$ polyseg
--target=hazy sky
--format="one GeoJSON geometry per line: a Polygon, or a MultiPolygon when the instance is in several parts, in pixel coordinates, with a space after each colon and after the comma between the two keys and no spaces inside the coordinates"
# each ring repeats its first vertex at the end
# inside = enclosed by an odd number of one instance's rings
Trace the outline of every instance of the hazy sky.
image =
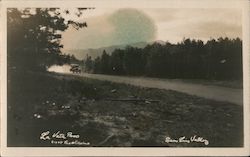
{"type": "Polygon", "coordinates": [[[211,38],[226,37],[234,38],[242,36],[242,23],[241,10],[239,9],[194,9],[159,8],[131,9],[117,9],[98,8],[86,11],[84,15],[80,19],[87,22],[88,27],[78,30],[78,31],[71,28],[64,33],[62,41],[65,49],[78,49],[95,48],[114,45],[134,43],[137,42],[145,42],[157,40],[169,41],[174,43],[179,42],[184,38],[191,38],[200,39],[205,41],[211,38]]]}

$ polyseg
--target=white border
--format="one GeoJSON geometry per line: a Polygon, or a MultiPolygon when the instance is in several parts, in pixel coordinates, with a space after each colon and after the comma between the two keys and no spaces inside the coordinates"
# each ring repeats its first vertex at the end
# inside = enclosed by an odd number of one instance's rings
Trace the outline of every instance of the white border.
{"type": "Polygon", "coordinates": [[[4,156],[185,156],[189,155],[196,156],[210,156],[214,155],[219,156],[246,156],[250,155],[249,144],[250,139],[249,134],[249,113],[250,108],[249,97],[250,97],[249,92],[250,87],[249,84],[249,70],[250,64],[249,51],[250,35],[249,26],[250,16],[249,1],[245,0],[170,0],[115,0],[71,0],[58,0],[54,1],[30,0],[18,0],[0,1],[0,8],[1,12],[0,16],[1,20],[0,56],[1,78],[1,90],[0,91],[1,95],[0,99],[1,103],[1,155],[4,156]],[[244,148],[164,148],[144,148],[121,148],[116,147],[102,148],[69,148],[65,147],[59,148],[39,147],[35,148],[27,147],[6,148],[7,138],[7,120],[6,116],[7,110],[7,86],[6,82],[7,72],[7,52],[6,15],[6,8],[11,7],[60,7],[64,8],[69,7],[93,7],[112,8],[116,7],[123,8],[129,7],[140,8],[211,8],[241,8],[243,12],[243,43],[244,87],[244,148]]]}

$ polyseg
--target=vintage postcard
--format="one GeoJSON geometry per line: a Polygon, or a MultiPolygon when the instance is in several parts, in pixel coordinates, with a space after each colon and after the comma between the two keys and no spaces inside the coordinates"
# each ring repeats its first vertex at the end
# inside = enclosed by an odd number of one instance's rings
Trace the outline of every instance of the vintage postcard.
{"type": "Polygon", "coordinates": [[[205,155],[228,156],[249,155],[249,53],[250,22],[249,0],[218,1],[178,0],[157,0],[153,1],[139,0],[106,0],[102,1],[94,0],[24,1],[12,0],[0,1],[1,13],[1,144],[1,156],[174,156],[205,155]]]}

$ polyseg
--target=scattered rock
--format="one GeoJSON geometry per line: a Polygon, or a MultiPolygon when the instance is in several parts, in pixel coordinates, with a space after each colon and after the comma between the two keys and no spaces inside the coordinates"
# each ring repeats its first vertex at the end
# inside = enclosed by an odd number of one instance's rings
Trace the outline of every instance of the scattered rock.
{"type": "Polygon", "coordinates": [[[147,104],[151,104],[151,102],[146,100],[145,103],[147,104]]]}
{"type": "Polygon", "coordinates": [[[132,112],[132,116],[136,117],[137,116],[136,112],[132,112]]]}
{"type": "Polygon", "coordinates": [[[68,105],[63,105],[61,108],[69,109],[71,107],[68,105]]]}
{"type": "Polygon", "coordinates": [[[42,118],[43,117],[39,114],[35,113],[34,116],[34,117],[38,119],[42,118]]]}

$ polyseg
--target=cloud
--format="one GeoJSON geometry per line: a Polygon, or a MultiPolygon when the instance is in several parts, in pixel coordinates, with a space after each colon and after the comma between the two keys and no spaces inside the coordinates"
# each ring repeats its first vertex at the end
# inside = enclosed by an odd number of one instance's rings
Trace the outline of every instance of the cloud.
{"type": "Polygon", "coordinates": [[[192,33],[189,33],[189,35],[193,35],[193,36],[205,38],[216,37],[227,37],[231,38],[240,37],[242,36],[242,27],[238,25],[234,25],[218,21],[208,21],[210,22],[206,22],[200,23],[194,26],[193,29],[192,33]]]}
{"type": "Polygon", "coordinates": [[[155,39],[156,28],[152,19],[141,11],[140,10],[132,9],[120,9],[113,13],[109,18],[110,23],[114,26],[114,36],[115,40],[120,42],[121,43],[131,43],[140,42],[151,41],[155,39]]]}
{"type": "Polygon", "coordinates": [[[156,23],[161,22],[166,22],[175,21],[177,17],[178,13],[180,10],[181,9],[171,8],[146,8],[142,10],[153,19],[156,23]]]}
{"type": "Polygon", "coordinates": [[[138,42],[144,42],[151,41],[155,40],[156,32],[156,27],[153,20],[148,16],[139,10],[133,9],[119,9],[114,11],[109,14],[105,14],[86,19],[88,27],[83,29],[79,31],[73,30],[73,28],[69,28],[64,34],[63,32],[63,38],[62,42],[66,49],[77,48],[97,48],[105,46],[125,44],[133,43],[138,42]]]}
{"type": "Polygon", "coordinates": [[[88,27],[77,31],[70,29],[63,34],[63,39],[62,41],[66,49],[79,48],[96,48],[113,45],[126,44],[143,41],[161,40],[173,42],[180,42],[184,37],[197,38],[195,39],[207,40],[211,38],[226,37],[234,38],[242,36],[242,14],[240,9],[206,8],[151,8],[129,9],[96,8],[96,9],[90,11],[83,16],[83,20],[87,22],[88,27]]]}
{"type": "Polygon", "coordinates": [[[156,25],[157,23],[158,31],[157,38],[163,40],[167,40],[171,42],[177,42],[181,41],[184,37],[189,38],[187,37],[193,38],[200,39],[205,41],[211,38],[226,37],[234,38],[239,37],[241,38],[242,34],[242,30],[241,11],[240,9],[218,9],[214,8],[208,9],[191,9],[170,9],[172,12],[172,17],[164,20],[158,16],[164,16],[170,12],[167,8],[165,14],[163,9],[160,11],[161,15],[156,16],[157,9],[151,10],[151,12],[156,12],[151,14],[152,18],[155,19],[156,25]]]}

